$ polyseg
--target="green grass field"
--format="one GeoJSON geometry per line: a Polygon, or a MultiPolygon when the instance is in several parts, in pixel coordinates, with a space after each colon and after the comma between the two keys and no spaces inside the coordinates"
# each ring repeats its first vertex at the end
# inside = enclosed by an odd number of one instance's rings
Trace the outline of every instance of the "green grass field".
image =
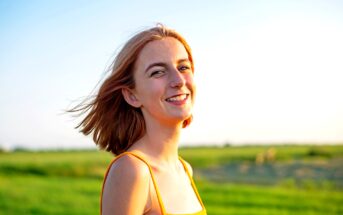
{"type": "MultiPolygon", "coordinates": [[[[214,147],[185,148],[180,150],[181,156],[192,164],[198,188],[209,214],[324,214],[343,214],[343,145],[331,146],[255,146],[218,148],[214,147]]],[[[108,153],[96,151],[20,152],[0,153],[0,214],[99,214],[99,197],[101,189],[103,175],[107,166],[113,157],[108,153]]]]}

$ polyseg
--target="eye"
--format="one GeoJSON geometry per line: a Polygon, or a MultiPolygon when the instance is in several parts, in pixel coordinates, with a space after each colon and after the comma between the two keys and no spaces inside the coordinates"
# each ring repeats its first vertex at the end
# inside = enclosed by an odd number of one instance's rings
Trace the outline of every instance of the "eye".
{"type": "Polygon", "coordinates": [[[187,65],[182,65],[179,67],[179,71],[184,72],[189,71],[187,70],[191,70],[191,67],[187,65]]]}
{"type": "Polygon", "coordinates": [[[162,76],[165,72],[164,70],[155,70],[150,73],[150,77],[158,77],[162,76]]]}

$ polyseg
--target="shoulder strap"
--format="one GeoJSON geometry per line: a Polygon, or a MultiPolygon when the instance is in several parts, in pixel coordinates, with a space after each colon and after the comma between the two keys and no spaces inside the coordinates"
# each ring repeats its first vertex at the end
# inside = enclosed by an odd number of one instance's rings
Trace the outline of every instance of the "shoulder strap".
{"type": "Polygon", "coordinates": [[[114,158],[108,167],[104,177],[102,188],[101,196],[100,201],[100,215],[102,215],[102,198],[105,182],[107,178],[107,176],[111,167],[116,160],[125,155],[131,155],[137,158],[146,164],[148,167],[152,180],[156,193],[160,207],[162,215],[167,213],[165,211],[165,210],[160,193],[155,179],[153,173],[152,169],[148,162],[140,156],[134,153],[130,152],[124,152],[114,158]]]}
{"type": "Polygon", "coordinates": [[[205,208],[203,203],[201,199],[197,189],[194,182],[192,177],[189,172],[186,164],[184,160],[179,156],[179,160],[180,160],[185,170],[185,171],[187,174],[191,183],[193,189],[203,209],[205,208]]]}

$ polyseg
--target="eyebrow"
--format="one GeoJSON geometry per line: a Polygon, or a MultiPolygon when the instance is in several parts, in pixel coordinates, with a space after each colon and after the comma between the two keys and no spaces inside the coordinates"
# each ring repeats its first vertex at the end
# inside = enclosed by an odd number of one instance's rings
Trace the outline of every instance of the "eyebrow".
{"type": "MultiPolygon", "coordinates": [[[[158,62],[150,64],[145,70],[145,73],[150,69],[155,66],[167,67],[167,64],[162,62],[158,62]]],[[[187,58],[183,58],[185,59],[179,59],[177,62],[178,64],[184,62],[189,62],[191,61],[187,58]]]]}

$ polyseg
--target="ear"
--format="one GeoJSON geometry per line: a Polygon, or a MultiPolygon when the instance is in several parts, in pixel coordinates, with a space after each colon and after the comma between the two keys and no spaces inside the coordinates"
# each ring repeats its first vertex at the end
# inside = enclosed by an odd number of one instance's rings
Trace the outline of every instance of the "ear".
{"type": "Polygon", "coordinates": [[[127,103],[136,108],[142,107],[141,106],[141,104],[135,95],[132,89],[126,88],[122,88],[121,91],[124,98],[127,103]]]}

